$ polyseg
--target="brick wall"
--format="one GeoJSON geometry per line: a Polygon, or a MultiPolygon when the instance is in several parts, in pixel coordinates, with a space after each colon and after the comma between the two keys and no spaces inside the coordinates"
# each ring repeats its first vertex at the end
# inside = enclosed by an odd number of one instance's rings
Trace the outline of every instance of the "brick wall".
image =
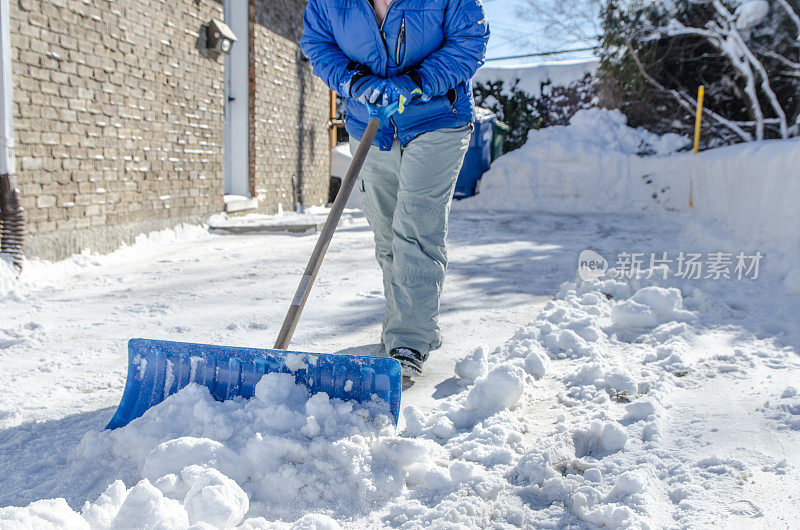
{"type": "MultiPolygon", "coordinates": [[[[142,232],[168,227],[183,221],[198,222],[223,209],[224,133],[224,60],[202,58],[195,47],[200,26],[211,18],[223,19],[221,2],[204,0],[11,0],[11,23],[17,175],[27,219],[27,253],[55,260],[86,248],[108,252],[142,232]]],[[[298,63],[296,43],[301,33],[302,0],[251,0],[251,20],[251,178],[263,210],[292,209],[301,194],[304,204],[322,204],[327,195],[328,171],[327,128],[327,92],[302,61],[298,63]]]]}
{"type": "Polygon", "coordinates": [[[298,0],[289,0],[279,4],[272,0],[251,0],[251,150],[251,181],[262,208],[273,212],[279,207],[291,211],[298,202],[308,206],[323,205],[327,202],[329,181],[329,142],[327,130],[329,91],[322,81],[313,76],[310,65],[304,58],[297,44],[302,32],[302,13],[306,2],[298,0]]]}
{"type": "Polygon", "coordinates": [[[46,235],[67,232],[80,245],[79,231],[85,230],[87,242],[98,232],[89,228],[143,222],[183,220],[204,216],[222,208],[224,62],[203,59],[195,48],[199,27],[211,17],[221,18],[221,6],[214,2],[143,0],[12,0],[11,25],[18,177],[28,222],[29,250],[38,255],[61,257],[80,248],[49,249],[58,238],[46,235]]]}
{"type": "Polygon", "coordinates": [[[255,6],[252,19],[257,24],[270,31],[296,43],[300,40],[302,33],[302,19],[307,0],[251,0],[251,6],[255,6]]]}

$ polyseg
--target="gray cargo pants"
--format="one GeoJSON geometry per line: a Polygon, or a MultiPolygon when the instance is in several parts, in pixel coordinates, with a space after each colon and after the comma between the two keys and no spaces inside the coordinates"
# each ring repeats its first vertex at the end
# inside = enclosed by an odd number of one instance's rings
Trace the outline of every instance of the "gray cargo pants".
{"type": "MultiPolygon", "coordinates": [[[[469,124],[459,128],[437,130],[422,134],[403,147],[396,139],[390,151],[381,151],[375,145],[371,146],[360,175],[363,211],[374,234],[377,260],[382,270],[386,307],[382,338],[388,352],[397,347],[413,348],[425,355],[442,345],[438,323],[439,301],[447,265],[446,240],[449,212],[455,184],[468,148],[473,126],[469,124]]],[[[350,151],[354,154],[360,142],[350,137],[350,151]]]]}

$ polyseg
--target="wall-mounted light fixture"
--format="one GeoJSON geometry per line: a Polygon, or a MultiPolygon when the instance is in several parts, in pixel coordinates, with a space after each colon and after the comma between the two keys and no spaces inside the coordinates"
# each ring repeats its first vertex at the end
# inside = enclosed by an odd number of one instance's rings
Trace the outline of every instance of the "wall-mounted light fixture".
{"type": "Polygon", "coordinates": [[[202,56],[215,59],[220,55],[230,53],[233,44],[238,40],[235,34],[228,25],[221,21],[214,19],[210,19],[200,30],[197,46],[202,56]]]}

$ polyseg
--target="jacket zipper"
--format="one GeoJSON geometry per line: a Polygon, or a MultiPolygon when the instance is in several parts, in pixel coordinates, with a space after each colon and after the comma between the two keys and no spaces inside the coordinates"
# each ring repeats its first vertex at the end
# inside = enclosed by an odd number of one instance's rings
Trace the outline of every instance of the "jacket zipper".
{"type": "MultiPolygon", "coordinates": [[[[386,13],[383,20],[379,26],[376,20],[376,26],[378,26],[379,32],[384,45],[387,57],[387,60],[390,54],[384,31],[384,26],[389,17],[389,15],[394,7],[398,4],[402,2],[402,0],[395,0],[390,3],[386,13]]],[[[375,12],[373,7],[369,4],[369,0],[365,0],[371,13],[374,17],[375,12]]],[[[386,68],[384,74],[384,78],[388,73],[388,60],[387,61],[386,68]]]]}
{"type": "Polygon", "coordinates": [[[403,0],[393,0],[389,5],[385,16],[380,26],[380,29],[383,30],[383,27],[393,7],[394,7],[402,1],[403,0]]]}
{"type": "Polygon", "coordinates": [[[404,42],[405,38],[405,17],[403,13],[401,25],[398,36],[395,54],[395,61],[397,66],[399,66],[403,58],[400,56],[404,42]]]}
{"type": "MultiPolygon", "coordinates": [[[[393,0],[389,5],[389,6],[379,29],[385,45],[387,53],[387,59],[389,53],[388,46],[383,29],[386,22],[393,7],[394,7],[402,1],[400,0],[393,0]]],[[[393,116],[390,120],[394,130],[394,136],[399,139],[399,132],[393,116]]],[[[404,36],[405,28],[405,20],[403,16],[400,33],[397,41],[400,42],[400,37],[404,36]]],[[[388,75],[388,60],[387,62],[386,72],[388,75]]],[[[395,62],[399,65],[399,61],[395,62]]]]}
{"type": "MultiPolygon", "coordinates": [[[[384,78],[388,73],[388,67],[389,49],[383,29],[386,22],[393,7],[403,0],[395,0],[390,3],[383,20],[380,25],[377,24],[377,20],[375,21],[385,48],[387,59],[387,61],[384,73],[384,78]]],[[[374,19],[375,15],[374,7],[371,5],[369,0],[364,0],[368,8],[374,19]]],[[[389,118],[394,130],[394,136],[399,138],[398,130],[393,118],[389,118]]],[[[404,18],[403,16],[402,29],[404,33],[404,18]]]]}

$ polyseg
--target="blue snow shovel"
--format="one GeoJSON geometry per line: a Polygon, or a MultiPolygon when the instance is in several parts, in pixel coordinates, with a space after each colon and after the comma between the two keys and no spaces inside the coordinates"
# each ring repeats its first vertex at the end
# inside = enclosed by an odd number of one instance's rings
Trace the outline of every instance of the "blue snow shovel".
{"type": "Polygon", "coordinates": [[[254,395],[255,386],[264,374],[276,372],[293,374],[297,383],[307,385],[312,393],[325,392],[332,398],[368,402],[376,396],[386,402],[396,423],[399,415],[402,381],[401,366],[395,359],[381,357],[303,353],[286,351],[320,266],[349,196],[382,120],[387,119],[402,106],[396,102],[391,106],[371,111],[371,118],[329,214],[298,287],[273,349],[259,349],[141,339],[132,339],[128,342],[129,358],[127,380],[122,399],[107,428],[112,429],[124,426],[190,383],[197,383],[207,387],[214,398],[221,401],[237,397],[249,398],[254,395]]]}

